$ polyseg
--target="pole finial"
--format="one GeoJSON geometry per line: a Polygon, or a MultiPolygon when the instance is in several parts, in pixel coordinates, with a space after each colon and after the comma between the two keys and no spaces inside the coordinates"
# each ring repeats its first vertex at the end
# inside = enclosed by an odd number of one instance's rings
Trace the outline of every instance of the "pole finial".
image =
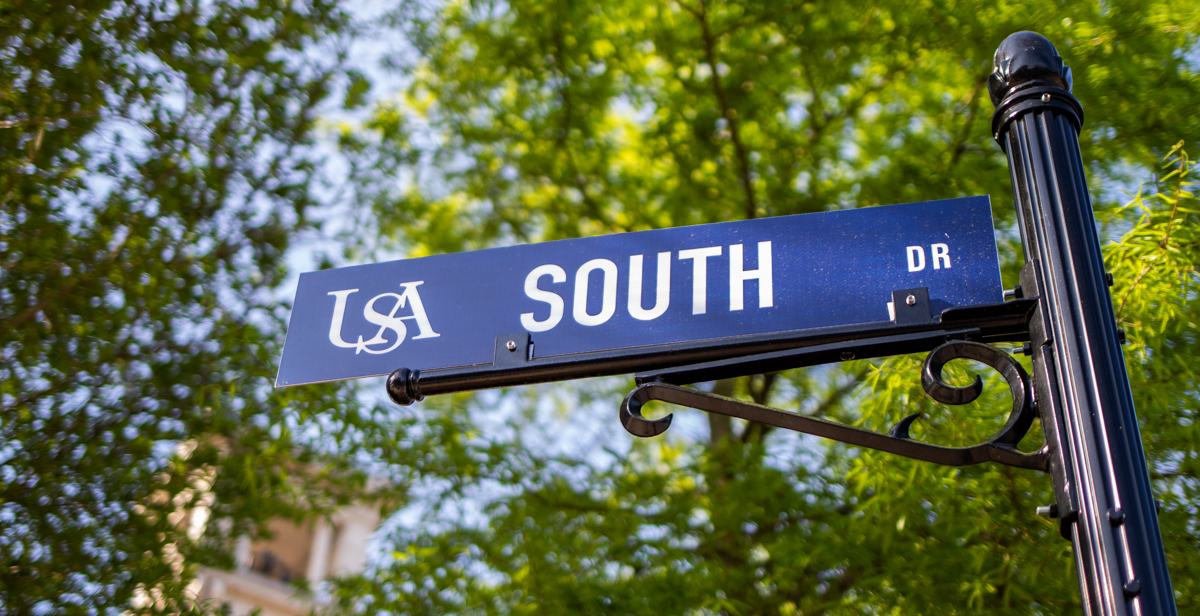
{"type": "Polygon", "coordinates": [[[1053,44],[1043,36],[1035,32],[1023,31],[1012,34],[1001,43],[994,56],[994,72],[989,78],[989,94],[994,104],[999,106],[1001,102],[1017,86],[1033,81],[1046,81],[1058,86],[1069,92],[1072,88],[1072,78],[1070,69],[1064,65],[1062,59],[1053,44]]]}
{"type": "Polygon", "coordinates": [[[992,121],[992,134],[1001,147],[1007,150],[1005,134],[1013,121],[1025,113],[1050,110],[1066,116],[1078,132],[1083,126],[1083,108],[1071,93],[1073,82],[1070,68],[1065,66],[1054,45],[1040,34],[1028,30],[1012,34],[1001,43],[994,56],[994,71],[988,78],[989,95],[996,107],[992,121]]]}

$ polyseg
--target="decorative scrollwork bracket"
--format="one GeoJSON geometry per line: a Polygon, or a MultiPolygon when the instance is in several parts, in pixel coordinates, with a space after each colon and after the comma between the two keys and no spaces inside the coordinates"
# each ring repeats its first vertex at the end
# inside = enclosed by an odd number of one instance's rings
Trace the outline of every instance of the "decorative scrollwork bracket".
{"type": "Polygon", "coordinates": [[[978,375],[972,384],[965,387],[951,386],[942,381],[942,369],[952,359],[972,359],[989,365],[1004,375],[1012,396],[1012,408],[1004,426],[986,441],[969,447],[944,447],[911,439],[908,428],[921,414],[909,415],[895,424],[886,435],[795,413],[670,384],[647,377],[638,378],[643,382],[626,396],[620,407],[620,420],[628,432],[640,437],[658,436],[670,426],[673,415],[654,420],[646,419],[640,411],[648,402],[656,400],[761,423],[929,462],[952,466],[965,466],[990,461],[1026,469],[1048,471],[1048,452],[1046,446],[1033,453],[1023,453],[1016,447],[1028,431],[1036,414],[1029,378],[1023,367],[1005,352],[985,344],[961,340],[952,340],[934,349],[926,358],[921,371],[922,386],[930,397],[945,404],[960,405],[976,401],[984,387],[978,375]]]}

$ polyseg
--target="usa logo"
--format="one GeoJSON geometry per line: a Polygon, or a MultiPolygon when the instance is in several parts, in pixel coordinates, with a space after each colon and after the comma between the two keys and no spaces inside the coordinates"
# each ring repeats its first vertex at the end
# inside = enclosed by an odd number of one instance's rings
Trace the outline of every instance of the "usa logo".
{"type": "Polygon", "coordinates": [[[329,292],[336,299],[329,333],[329,340],[335,346],[341,348],[354,348],[356,355],[365,352],[377,355],[387,353],[397,348],[406,340],[408,329],[405,320],[415,321],[419,334],[413,340],[441,337],[431,326],[417,288],[423,281],[401,283],[402,293],[383,293],[375,296],[368,301],[363,310],[363,317],[370,323],[380,327],[371,338],[366,339],[360,334],[355,342],[345,342],[342,337],[343,323],[349,296],[360,289],[348,289],[329,292]],[[378,310],[375,305],[380,302],[380,307],[387,307],[390,301],[390,307],[386,313],[378,310]],[[411,312],[406,316],[396,316],[403,309],[411,312]]]}

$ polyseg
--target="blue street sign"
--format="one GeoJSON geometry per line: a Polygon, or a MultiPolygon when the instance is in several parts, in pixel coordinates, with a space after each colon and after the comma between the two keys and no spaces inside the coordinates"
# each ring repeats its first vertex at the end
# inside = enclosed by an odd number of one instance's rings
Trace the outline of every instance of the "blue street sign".
{"type": "Polygon", "coordinates": [[[889,320],[892,290],[927,287],[935,316],[945,308],[997,303],[1003,300],[989,198],[966,198],[636,232],[482,250],[304,273],[300,278],[276,385],[280,387],[388,374],[400,367],[425,370],[492,363],[496,336],[530,331],[537,358],[889,320]]]}

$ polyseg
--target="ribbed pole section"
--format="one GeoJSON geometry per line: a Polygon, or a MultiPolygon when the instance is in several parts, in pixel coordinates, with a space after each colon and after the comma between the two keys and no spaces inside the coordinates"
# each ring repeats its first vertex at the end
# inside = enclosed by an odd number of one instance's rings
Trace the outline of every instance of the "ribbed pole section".
{"type": "Polygon", "coordinates": [[[1128,379],[1079,148],[1078,135],[1083,119],[1083,109],[1071,93],[1071,74],[1048,39],[1031,32],[1019,32],[1006,39],[998,49],[989,89],[997,109],[992,123],[995,137],[1008,156],[1027,263],[1022,275],[1023,296],[1041,298],[1031,330],[1037,404],[1052,451],[1052,472],[1062,533],[1073,541],[1086,615],[1174,615],[1176,608],[1128,379]]]}

